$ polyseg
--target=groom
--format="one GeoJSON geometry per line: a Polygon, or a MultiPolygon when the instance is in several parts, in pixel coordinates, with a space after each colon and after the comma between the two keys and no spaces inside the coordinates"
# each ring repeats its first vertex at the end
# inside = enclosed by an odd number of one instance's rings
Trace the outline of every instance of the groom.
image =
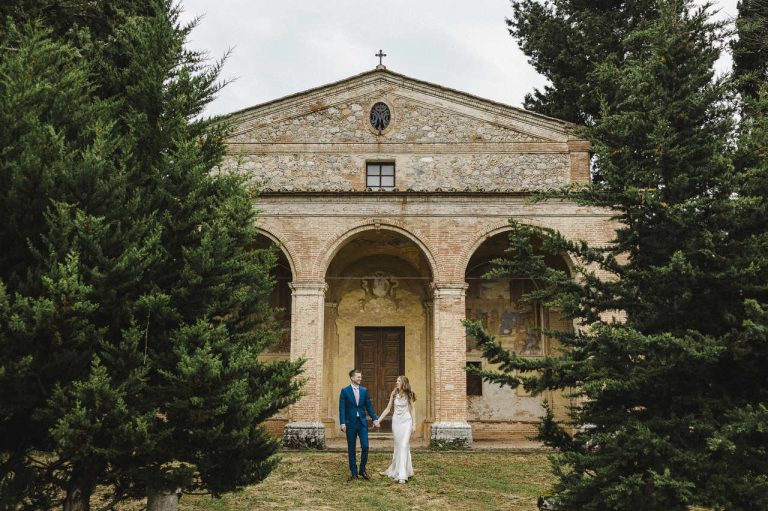
{"type": "Polygon", "coordinates": [[[365,414],[366,410],[373,421],[377,420],[367,389],[361,386],[362,372],[358,369],[354,369],[348,373],[352,384],[341,390],[339,400],[339,414],[341,431],[346,433],[349,463],[351,474],[349,480],[358,479],[358,471],[356,461],[356,445],[357,437],[360,436],[361,454],[359,476],[366,480],[371,479],[366,470],[369,446],[368,437],[368,426],[365,414]]]}

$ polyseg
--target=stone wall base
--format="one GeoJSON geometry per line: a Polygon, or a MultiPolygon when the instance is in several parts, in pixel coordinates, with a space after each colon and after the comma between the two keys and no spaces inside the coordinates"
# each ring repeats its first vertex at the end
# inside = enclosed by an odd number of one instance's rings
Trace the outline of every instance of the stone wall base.
{"type": "Polygon", "coordinates": [[[430,447],[434,449],[468,449],[472,447],[472,429],[467,422],[434,422],[431,428],[430,447]]]}
{"type": "Polygon", "coordinates": [[[325,427],[321,422],[299,421],[286,423],[283,433],[283,447],[293,449],[316,449],[320,450],[325,449],[325,427]]]}
{"type": "Polygon", "coordinates": [[[539,422],[535,421],[494,420],[474,420],[470,419],[468,422],[472,428],[473,440],[478,441],[486,440],[499,441],[526,442],[537,436],[539,422]]]}

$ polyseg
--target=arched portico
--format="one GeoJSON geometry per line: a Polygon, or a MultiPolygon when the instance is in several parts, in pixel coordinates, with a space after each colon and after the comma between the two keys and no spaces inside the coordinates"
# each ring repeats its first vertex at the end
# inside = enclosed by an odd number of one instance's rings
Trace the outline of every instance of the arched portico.
{"type": "MultiPolygon", "coordinates": [[[[293,307],[292,306],[292,292],[290,287],[295,275],[293,260],[290,252],[280,241],[277,237],[264,231],[260,231],[255,241],[255,247],[259,249],[273,249],[277,257],[274,266],[271,271],[271,275],[274,279],[274,284],[270,298],[270,304],[276,311],[275,319],[278,326],[283,329],[283,333],[279,341],[265,349],[259,356],[260,360],[267,362],[289,359],[291,354],[291,328],[293,307]]],[[[288,418],[288,410],[281,410],[267,422],[268,428],[274,433],[282,432],[282,427],[288,418]]]]}
{"type": "MultiPolygon", "coordinates": [[[[296,259],[289,248],[279,237],[268,231],[262,228],[258,228],[257,246],[262,247],[270,245],[275,247],[282,255],[285,265],[286,263],[292,276],[297,274],[296,259]]],[[[277,264],[281,264],[280,260],[277,264]]]]}
{"type": "MultiPolygon", "coordinates": [[[[512,229],[509,223],[509,219],[501,222],[487,226],[480,234],[475,236],[462,252],[459,258],[459,266],[464,272],[469,267],[471,258],[476,258],[476,255],[481,246],[488,243],[492,238],[496,240],[505,239],[499,235],[507,236],[512,229]]],[[[560,261],[565,264],[569,274],[573,274],[572,270],[574,263],[568,254],[562,254],[551,260],[555,262],[558,266],[560,261]]],[[[541,225],[541,223],[530,221],[525,222],[530,225],[541,225]]],[[[518,218],[517,222],[522,222],[518,218]]],[[[500,251],[499,255],[503,255],[500,251]]]]}

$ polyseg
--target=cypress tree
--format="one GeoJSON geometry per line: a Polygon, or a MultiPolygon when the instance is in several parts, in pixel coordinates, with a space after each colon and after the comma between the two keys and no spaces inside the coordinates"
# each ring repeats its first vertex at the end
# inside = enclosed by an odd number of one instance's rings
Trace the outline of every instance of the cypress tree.
{"type": "Polygon", "coordinates": [[[257,234],[252,197],[241,177],[216,172],[223,155],[226,126],[221,119],[200,116],[217,91],[220,65],[206,65],[203,54],[184,47],[192,26],[180,26],[177,8],[164,0],[111,7],[109,2],[52,3],[52,10],[22,2],[6,7],[0,80],[2,103],[2,214],[14,220],[0,227],[0,239],[7,250],[0,261],[0,429],[2,505],[8,508],[49,508],[62,500],[65,510],[87,509],[95,485],[108,485],[111,501],[150,494],[150,508],[177,491],[204,490],[217,495],[261,480],[274,468],[279,441],[266,435],[262,421],[298,398],[300,362],[261,363],[257,356],[280,336],[269,301],[275,253],[253,248],[257,234]],[[103,16],[85,15],[95,9],[103,16]],[[29,19],[43,18],[33,27],[29,19]]]}
{"type": "Polygon", "coordinates": [[[15,499],[26,495],[29,508],[48,508],[55,491],[38,479],[46,463],[33,455],[35,451],[49,452],[55,448],[49,430],[52,422],[39,418],[59,382],[71,382],[85,374],[103,331],[89,316],[99,307],[88,296],[91,290],[81,271],[80,247],[74,243],[59,246],[49,237],[54,224],[70,233],[89,232],[103,222],[102,215],[109,214],[110,199],[119,201],[124,190],[112,161],[113,140],[105,104],[93,98],[87,69],[74,47],[51,40],[50,32],[38,26],[19,28],[8,22],[5,26],[0,76],[2,169],[0,213],[6,220],[0,230],[2,280],[0,284],[0,393],[0,445],[2,449],[2,498],[4,507],[14,508],[15,499]],[[71,206],[80,201],[81,208],[71,206]]]}
{"type": "MultiPolygon", "coordinates": [[[[468,324],[470,333],[481,340],[485,356],[501,370],[481,373],[487,380],[504,385],[523,385],[534,393],[552,389],[570,392],[574,404],[566,420],[556,419],[549,409],[540,427],[540,439],[557,450],[552,463],[558,479],[550,503],[553,509],[572,510],[685,510],[693,504],[718,509],[766,509],[768,462],[760,454],[768,443],[764,427],[768,400],[766,298],[768,270],[765,221],[764,168],[738,173],[731,164],[729,141],[733,128],[728,82],[712,78],[722,26],[711,21],[707,7],[695,9],[688,0],[658,1],[656,13],[624,38],[628,52],[620,59],[608,57],[592,72],[592,92],[602,103],[593,127],[585,132],[596,150],[594,164],[602,181],[565,195],[581,204],[602,206],[615,212],[616,237],[608,246],[595,247],[565,238],[556,231],[512,223],[509,257],[500,260],[494,276],[537,278],[548,285],[525,298],[554,305],[577,324],[576,332],[547,332],[563,344],[562,353],[541,360],[527,359],[506,351],[477,324],[468,324]],[[571,255],[578,263],[575,278],[545,265],[540,252],[571,255]]],[[[765,150],[764,130],[754,129],[749,152],[765,150]]]]}
{"type": "Polygon", "coordinates": [[[742,328],[734,329],[728,338],[732,360],[738,371],[745,373],[734,383],[747,385],[740,392],[749,393],[752,399],[739,401],[725,414],[721,431],[713,444],[720,459],[720,466],[728,472],[722,476],[721,486],[728,494],[740,495],[741,509],[759,509],[768,507],[768,470],[765,458],[765,446],[768,442],[765,426],[768,422],[768,394],[765,390],[765,372],[761,367],[768,357],[768,282],[765,272],[768,237],[766,222],[768,215],[768,81],[768,56],[765,51],[768,47],[768,1],[740,1],[736,37],[732,44],[734,55],[734,85],[738,93],[739,119],[736,135],[735,184],[740,206],[730,227],[737,249],[733,251],[733,264],[744,272],[744,296],[747,309],[742,328]]]}

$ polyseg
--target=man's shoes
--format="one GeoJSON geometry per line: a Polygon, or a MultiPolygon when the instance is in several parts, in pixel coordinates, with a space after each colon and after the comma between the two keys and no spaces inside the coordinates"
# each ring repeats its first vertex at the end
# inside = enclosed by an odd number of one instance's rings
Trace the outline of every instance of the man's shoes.
{"type": "Polygon", "coordinates": [[[350,482],[358,479],[358,476],[353,474],[354,475],[350,475],[347,481],[350,482]]]}
{"type": "Polygon", "coordinates": [[[371,479],[367,471],[364,471],[359,474],[362,478],[366,480],[370,480],[371,479]]]}

